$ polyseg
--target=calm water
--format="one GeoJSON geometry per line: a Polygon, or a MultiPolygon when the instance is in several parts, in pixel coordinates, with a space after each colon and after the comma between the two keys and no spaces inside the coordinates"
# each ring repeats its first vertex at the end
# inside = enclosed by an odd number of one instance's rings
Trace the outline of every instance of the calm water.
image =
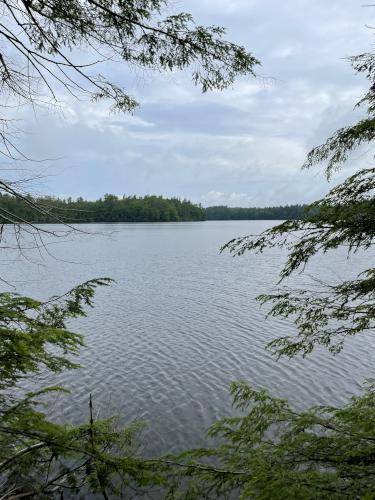
{"type": "MultiPolygon", "coordinates": [[[[138,417],[149,423],[144,435],[148,453],[152,454],[208,444],[204,432],[212,422],[231,413],[231,403],[227,390],[231,381],[242,379],[257,387],[266,387],[275,395],[290,398],[296,407],[302,408],[312,404],[341,404],[358,391],[365,379],[374,376],[375,351],[373,338],[369,335],[351,339],[342,353],[335,357],[320,349],[307,359],[281,360],[277,362],[264,350],[265,344],[276,336],[293,333],[293,325],[286,321],[264,319],[266,308],[261,309],[255,299],[257,295],[272,288],[285,257],[281,251],[269,251],[259,256],[250,254],[237,258],[219,252],[220,246],[234,236],[260,232],[273,223],[264,221],[88,225],[80,228],[96,234],[77,236],[56,242],[48,247],[54,257],[29,255],[32,261],[3,261],[2,275],[15,283],[19,291],[41,298],[60,293],[89,278],[107,276],[114,278],[117,284],[98,291],[95,309],[89,312],[88,318],[74,322],[71,326],[85,335],[87,347],[83,349],[79,359],[85,368],[62,375],[56,380],[72,390],[71,396],[62,396],[55,400],[51,412],[55,417],[77,422],[87,417],[88,392],[93,392],[95,405],[101,417],[122,412],[126,420],[138,417]]],[[[343,250],[324,257],[315,258],[307,272],[330,281],[345,277],[352,277],[373,259],[373,254],[359,255],[349,262],[343,250]]],[[[57,382],[45,376],[42,383],[57,382]]],[[[299,282],[306,282],[309,277],[303,276],[299,282]]]]}

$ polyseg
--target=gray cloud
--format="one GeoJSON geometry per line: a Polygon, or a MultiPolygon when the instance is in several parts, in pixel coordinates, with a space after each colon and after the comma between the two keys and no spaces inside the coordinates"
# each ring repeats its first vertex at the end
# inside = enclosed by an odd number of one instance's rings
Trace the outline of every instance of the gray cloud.
{"type": "Polygon", "coordinates": [[[118,66],[108,67],[114,78],[128,86],[132,94],[137,96],[143,107],[133,116],[108,115],[105,105],[78,102],[64,95],[64,115],[44,112],[36,118],[23,114],[25,127],[30,133],[23,138],[22,147],[35,157],[62,157],[49,165],[52,176],[46,179],[43,189],[57,195],[96,198],[107,192],[118,194],[142,194],[151,193],[186,197],[206,205],[215,203],[246,206],[309,202],[325,193],[328,187],[321,170],[301,173],[299,169],[309,148],[321,142],[338,127],[353,121],[358,113],[353,111],[353,106],[367,86],[364,79],[355,75],[344,57],[367,50],[371,47],[372,33],[363,26],[371,21],[372,10],[361,8],[360,2],[338,0],[324,1],[291,0],[286,2],[247,0],[194,0],[186,4],[181,0],[175,7],[192,11],[199,22],[228,26],[228,37],[246,46],[262,60],[261,74],[265,77],[257,81],[247,78],[238,81],[231,90],[202,95],[193,85],[186,74],[156,75],[137,75],[118,66]]]}

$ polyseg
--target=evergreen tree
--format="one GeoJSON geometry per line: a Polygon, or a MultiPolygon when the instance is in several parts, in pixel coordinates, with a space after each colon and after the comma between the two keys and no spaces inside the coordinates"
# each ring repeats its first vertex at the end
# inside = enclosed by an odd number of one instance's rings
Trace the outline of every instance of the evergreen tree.
{"type": "Polygon", "coordinates": [[[126,197],[119,198],[106,193],[103,200],[89,201],[79,198],[75,201],[48,197],[36,198],[29,197],[25,200],[16,196],[0,194],[0,223],[7,223],[1,212],[12,213],[13,217],[33,223],[53,223],[57,220],[66,223],[104,222],[158,222],[181,221],[200,221],[205,219],[205,211],[202,207],[185,200],[163,198],[162,196],[126,197]]]}
{"type": "Polygon", "coordinates": [[[109,285],[111,280],[105,278],[92,280],[82,284],[60,297],[53,297],[45,303],[11,293],[0,293],[0,496],[5,499],[32,498],[38,499],[62,497],[65,490],[75,493],[100,494],[104,497],[126,495],[130,483],[132,488],[161,483],[161,475],[155,471],[155,465],[136,456],[135,438],[141,426],[136,421],[120,431],[114,418],[94,422],[92,400],[88,394],[87,419],[77,426],[58,424],[49,420],[46,415],[43,402],[43,396],[52,392],[65,390],[60,387],[37,388],[32,392],[25,392],[22,385],[23,380],[47,371],[56,373],[79,367],[72,360],[72,356],[77,355],[83,343],[82,336],[69,331],[65,324],[68,319],[86,315],[85,309],[93,304],[93,296],[96,287],[109,285]]]}
{"type": "Polygon", "coordinates": [[[304,211],[306,207],[303,205],[289,205],[291,206],[268,207],[260,208],[251,207],[247,208],[241,207],[214,206],[206,208],[205,212],[207,220],[273,220],[296,219],[304,218],[304,211]]]}

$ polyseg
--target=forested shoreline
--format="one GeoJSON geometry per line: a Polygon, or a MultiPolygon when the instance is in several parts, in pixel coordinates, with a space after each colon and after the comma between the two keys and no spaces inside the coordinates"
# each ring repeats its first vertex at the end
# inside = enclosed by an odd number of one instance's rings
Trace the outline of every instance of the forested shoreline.
{"type": "Polygon", "coordinates": [[[266,207],[261,208],[253,207],[238,207],[214,206],[205,208],[206,220],[283,220],[288,219],[292,220],[301,219],[307,206],[305,205],[288,205],[284,206],[266,207]]]}
{"type": "Polygon", "coordinates": [[[165,198],[161,196],[146,196],[142,197],[130,196],[124,196],[120,198],[114,195],[108,194],[96,201],[85,200],[81,196],[75,200],[70,198],[62,199],[51,197],[19,199],[8,195],[0,195],[0,220],[7,223],[7,213],[11,213],[13,217],[40,223],[49,223],[64,222],[79,223],[102,222],[163,222],[196,221],[205,220],[205,213],[203,208],[188,201],[175,198],[165,198]],[[37,205],[38,210],[34,209],[37,205]]]}
{"type": "Polygon", "coordinates": [[[132,196],[119,197],[109,194],[95,201],[85,200],[81,197],[74,200],[72,198],[64,199],[49,197],[36,198],[26,197],[22,199],[6,194],[0,194],[0,223],[10,223],[26,221],[32,221],[36,223],[45,223],[68,222],[74,223],[125,222],[170,222],[216,220],[269,220],[300,219],[306,207],[302,205],[297,205],[257,208],[251,207],[247,208],[241,207],[213,206],[205,208],[186,199],[168,198],[152,195],[142,197],[132,196]]]}

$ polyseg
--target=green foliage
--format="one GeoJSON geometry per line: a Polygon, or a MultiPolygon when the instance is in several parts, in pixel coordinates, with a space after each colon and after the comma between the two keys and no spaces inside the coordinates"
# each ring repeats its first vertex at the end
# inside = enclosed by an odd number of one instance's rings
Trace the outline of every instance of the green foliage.
{"type": "Polygon", "coordinates": [[[24,375],[38,374],[43,367],[53,372],[60,372],[65,369],[73,368],[77,366],[65,356],[77,354],[79,347],[83,345],[83,337],[69,331],[64,327],[67,319],[85,315],[84,306],[91,306],[95,287],[107,285],[112,281],[106,278],[89,281],[78,286],[61,297],[53,297],[45,303],[11,293],[0,293],[0,390],[11,387],[19,381],[24,375]],[[54,350],[50,351],[49,346],[54,346],[54,350]]]}
{"type": "Polygon", "coordinates": [[[375,139],[375,94],[374,90],[375,68],[375,53],[365,53],[348,58],[356,72],[361,73],[370,81],[370,88],[363,98],[357,103],[357,107],[367,105],[366,116],[353,125],[339,129],[323,144],[311,150],[304,164],[304,168],[309,168],[314,165],[322,163],[325,164],[327,177],[330,178],[335,170],[341,168],[345,161],[349,158],[352,151],[362,145],[368,144],[375,139]]]}
{"type": "MultiPolygon", "coordinates": [[[[234,239],[226,244],[222,249],[229,249],[235,256],[247,251],[263,252],[266,248],[285,247],[289,253],[287,261],[281,272],[281,280],[287,278],[293,273],[304,268],[312,257],[345,246],[349,254],[361,250],[366,250],[372,247],[375,235],[375,203],[374,199],[375,179],[375,168],[361,170],[336,187],[324,198],[314,203],[306,211],[303,219],[294,221],[290,220],[269,229],[258,236],[248,236],[234,239]]],[[[361,272],[355,280],[329,284],[316,281],[315,287],[292,290],[286,287],[279,289],[276,293],[260,295],[259,299],[261,303],[269,302],[273,304],[269,314],[275,316],[292,317],[298,329],[298,337],[284,337],[273,341],[268,345],[276,354],[291,356],[301,352],[305,355],[311,352],[316,344],[324,345],[335,354],[341,350],[345,337],[364,331],[373,331],[375,324],[375,270],[371,268],[361,272]]]]}
{"type": "Polygon", "coordinates": [[[107,0],[103,1],[89,0],[60,0],[36,1],[1,0],[0,4],[3,15],[3,21],[0,38],[3,49],[0,60],[0,80],[2,84],[2,92],[6,92],[28,102],[40,99],[40,91],[37,85],[42,83],[49,96],[56,100],[56,88],[62,86],[75,95],[88,94],[94,100],[111,99],[114,110],[131,111],[139,104],[121,86],[99,74],[92,74],[92,67],[108,60],[121,62],[137,68],[167,72],[192,67],[192,80],[204,90],[223,89],[231,85],[238,75],[254,74],[254,67],[260,62],[242,47],[224,39],[225,28],[217,26],[197,26],[189,13],[165,14],[169,6],[167,0],[107,0]],[[90,55],[90,60],[78,61],[72,49],[83,49],[90,55]]]}
{"type": "Polygon", "coordinates": [[[290,206],[267,207],[263,208],[246,208],[238,207],[216,206],[209,207],[205,209],[206,220],[269,220],[298,219],[303,216],[305,206],[301,205],[292,205],[290,206]]]}
{"type": "Polygon", "coordinates": [[[13,294],[3,292],[0,296],[0,498],[51,498],[67,489],[73,493],[99,493],[106,499],[112,494],[118,496],[124,495],[128,488],[132,488],[163,484],[160,464],[143,460],[137,456],[135,438],[142,427],[142,423],[136,421],[121,429],[115,418],[94,422],[91,396],[87,411],[87,421],[77,426],[58,424],[49,420],[44,407],[43,396],[58,391],[63,391],[62,387],[47,387],[43,389],[25,393],[22,383],[23,379],[47,372],[58,373],[79,366],[70,360],[83,344],[83,337],[66,329],[65,322],[72,318],[85,315],[87,306],[92,306],[95,289],[99,286],[107,286],[112,282],[109,278],[100,278],[81,284],[62,296],[54,297],[45,303],[13,294]]]}
{"type": "Polygon", "coordinates": [[[246,415],[222,420],[210,427],[209,435],[222,440],[216,448],[185,453],[179,459],[191,464],[204,457],[220,466],[208,466],[204,470],[190,466],[182,472],[194,479],[192,486],[181,486],[181,498],[210,498],[305,499],[323,498],[327,499],[358,498],[373,499],[375,470],[375,388],[371,384],[361,396],[355,397],[343,408],[325,407],[315,407],[303,412],[295,412],[285,400],[273,398],[264,390],[254,390],[245,383],[239,382],[232,385],[231,391],[235,407],[246,415]]]}
{"type": "Polygon", "coordinates": [[[26,221],[33,223],[57,222],[68,223],[101,222],[165,222],[188,221],[199,221],[205,219],[205,210],[199,205],[195,205],[186,199],[182,200],[175,198],[168,199],[161,196],[125,197],[119,198],[113,195],[107,194],[101,199],[94,201],[89,201],[79,198],[75,201],[48,197],[40,198],[31,198],[21,199],[17,196],[6,194],[0,195],[0,223],[19,222],[26,221]]]}
{"type": "Polygon", "coordinates": [[[29,221],[33,223],[52,222],[78,223],[83,222],[166,222],[212,220],[259,220],[298,219],[304,216],[305,206],[298,205],[260,208],[234,208],[223,206],[215,206],[206,208],[196,205],[185,199],[172,198],[168,199],[161,196],[149,196],[139,197],[133,196],[120,198],[116,196],[108,194],[96,201],[90,201],[79,198],[75,200],[68,198],[67,200],[49,197],[35,198],[27,197],[23,199],[13,195],[0,193],[0,223],[29,221]]]}

